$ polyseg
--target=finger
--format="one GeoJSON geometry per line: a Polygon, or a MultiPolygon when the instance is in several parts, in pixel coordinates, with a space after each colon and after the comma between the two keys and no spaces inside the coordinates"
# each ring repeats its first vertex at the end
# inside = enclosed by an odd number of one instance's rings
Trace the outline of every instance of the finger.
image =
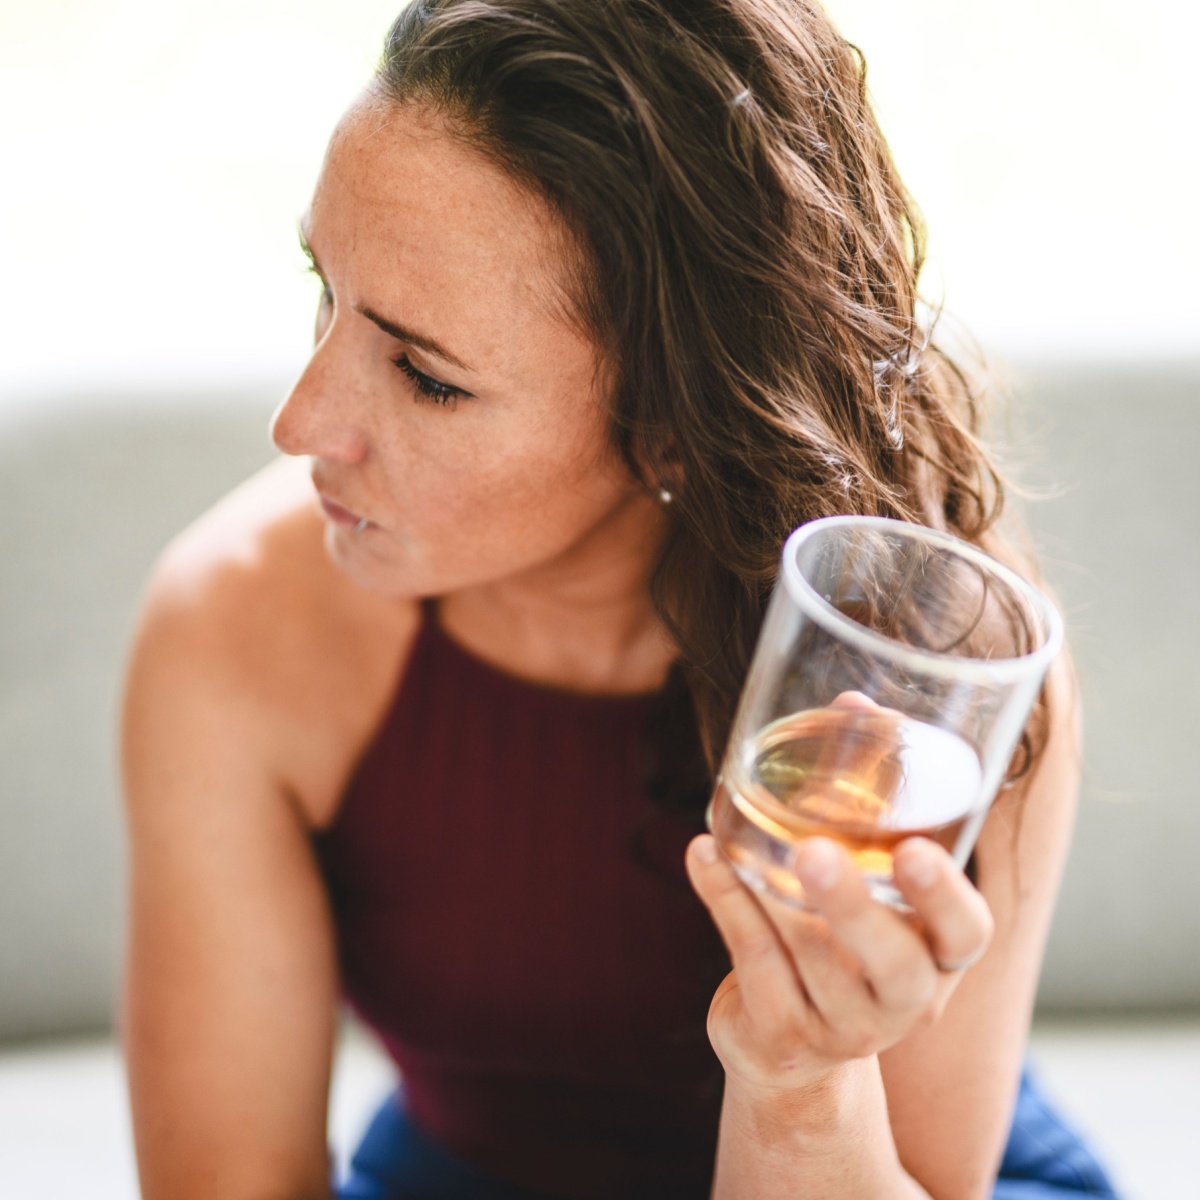
{"type": "Polygon", "coordinates": [[[910,838],[898,846],[894,859],[895,884],[923,925],[934,961],[944,970],[954,970],[953,964],[972,964],[982,955],[991,939],[994,922],[986,902],[942,847],[926,838],[910,838]]]}
{"type": "Polygon", "coordinates": [[[874,1028],[877,1003],[859,958],[835,936],[826,918],[818,912],[800,911],[766,895],[761,902],[778,929],[816,1016],[829,1031],[841,1037],[874,1028]]]}
{"type": "Polygon", "coordinates": [[[685,861],[693,887],[708,910],[732,958],[743,1002],[752,1018],[776,1029],[785,1021],[794,1023],[797,1007],[803,1009],[806,1003],[794,964],[782,943],[775,927],[755,897],[743,883],[710,835],[700,835],[689,844],[685,861]]]}
{"type": "Polygon", "coordinates": [[[846,851],[826,838],[807,838],[797,850],[796,869],[809,900],[828,921],[832,934],[861,962],[863,974],[878,1005],[900,1011],[922,1007],[932,1001],[939,980],[929,946],[899,913],[873,899],[866,880],[846,851]]]}

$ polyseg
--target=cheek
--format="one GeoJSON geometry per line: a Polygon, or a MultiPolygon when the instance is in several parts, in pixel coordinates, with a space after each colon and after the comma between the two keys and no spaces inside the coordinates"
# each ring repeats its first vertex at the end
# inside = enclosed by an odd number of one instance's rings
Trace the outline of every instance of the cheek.
{"type": "Polygon", "coordinates": [[[628,490],[628,479],[599,444],[565,437],[549,437],[515,445],[494,441],[458,455],[447,473],[447,492],[453,496],[451,507],[473,527],[535,540],[558,541],[595,521],[628,490]]]}
{"type": "Polygon", "coordinates": [[[398,527],[422,550],[428,564],[456,572],[474,564],[491,572],[520,569],[565,549],[620,502],[635,486],[627,471],[607,449],[603,428],[572,429],[541,422],[515,437],[511,428],[488,428],[484,421],[455,423],[459,413],[437,413],[450,437],[433,439],[403,456],[408,466],[394,472],[390,492],[398,527]]]}

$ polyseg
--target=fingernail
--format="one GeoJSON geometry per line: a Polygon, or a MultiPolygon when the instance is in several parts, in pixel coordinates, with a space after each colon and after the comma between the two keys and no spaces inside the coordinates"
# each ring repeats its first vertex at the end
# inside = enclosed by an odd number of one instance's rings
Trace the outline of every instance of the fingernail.
{"type": "Polygon", "coordinates": [[[818,839],[814,839],[798,851],[797,872],[804,886],[817,890],[827,890],[836,885],[841,875],[840,857],[836,849],[827,842],[818,839]]]}
{"type": "Polygon", "coordinates": [[[921,888],[931,887],[937,880],[939,873],[937,860],[931,848],[918,843],[914,848],[909,850],[905,864],[906,873],[912,883],[921,888]]]}
{"type": "Polygon", "coordinates": [[[703,863],[711,865],[717,861],[718,855],[717,845],[714,838],[704,837],[695,842],[693,846],[693,853],[696,858],[703,863]]]}

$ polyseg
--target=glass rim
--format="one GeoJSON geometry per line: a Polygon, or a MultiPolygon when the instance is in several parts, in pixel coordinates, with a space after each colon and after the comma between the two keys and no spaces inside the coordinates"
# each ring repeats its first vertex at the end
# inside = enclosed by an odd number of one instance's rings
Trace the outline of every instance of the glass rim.
{"type": "Polygon", "coordinates": [[[960,537],[912,522],[889,518],[848,514],[815,519],[795,529],[788,537],[782,553],[782,574],[790,597],[805,615],[824,628],[862,649],[936,676],[1010,682],[1042,674],[1060,651],[1063,640],[1063,622],[1057,608],[1043,592],[1010,567],[960,537]],[[1001,579],[1031,604],[1043,624],[1042,644],[1025,655],[989,659],[916,648],[864,626],[835,607],[804,578],[797,563],[798,549],[814,536],[835,529],[851,526],[895,533],[954,553],[1001,579]]]}

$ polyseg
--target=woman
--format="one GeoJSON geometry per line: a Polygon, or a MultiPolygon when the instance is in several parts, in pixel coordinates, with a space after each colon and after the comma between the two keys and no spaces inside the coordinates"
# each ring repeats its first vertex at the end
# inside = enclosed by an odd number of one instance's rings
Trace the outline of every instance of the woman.
{"type": "MultiPolygon", "coordinates": [[[[960,373],[929,342],[915,315],[921,232],[865,101],[861,61],[817,10],[798,0],[440,0],[412,5],[394,26],[378,76],[339,124],[301,229],[322,289],[313,357],[273,422],[283,459],[228,497],[167,550],[149,590],[128,680],[125,751],[133,883],[125,1024],[140,1169],[148,1199],[328,1196],[325,1108],[339,986],[385,1041],[405,1079],[368,1133],[343,1197],[980,1197],[990,1195],[1009,1131],[1040,957],[1069,838],[1076,782],[1075,701],[1064,669],[1052,675],[1035,762],[1002,795],[977,845],[977,891],[935,844],[912,838],[897,854],[897,882],[922,920],[912,924],[869,900],[862,877],[837,845],[814,838],[795,863],[821,917],[802,916],[751,895],[700,831],[702,810],[787,531],[829,512],[883,513],[949,528],[1010,559],[1015,552],[995,529],[1003,489],[975,439],[976,412],[960,373]]],[[[1024,1087],[997,1196],[1111,1195],[1098,1167],[1024,1087]]]]}

